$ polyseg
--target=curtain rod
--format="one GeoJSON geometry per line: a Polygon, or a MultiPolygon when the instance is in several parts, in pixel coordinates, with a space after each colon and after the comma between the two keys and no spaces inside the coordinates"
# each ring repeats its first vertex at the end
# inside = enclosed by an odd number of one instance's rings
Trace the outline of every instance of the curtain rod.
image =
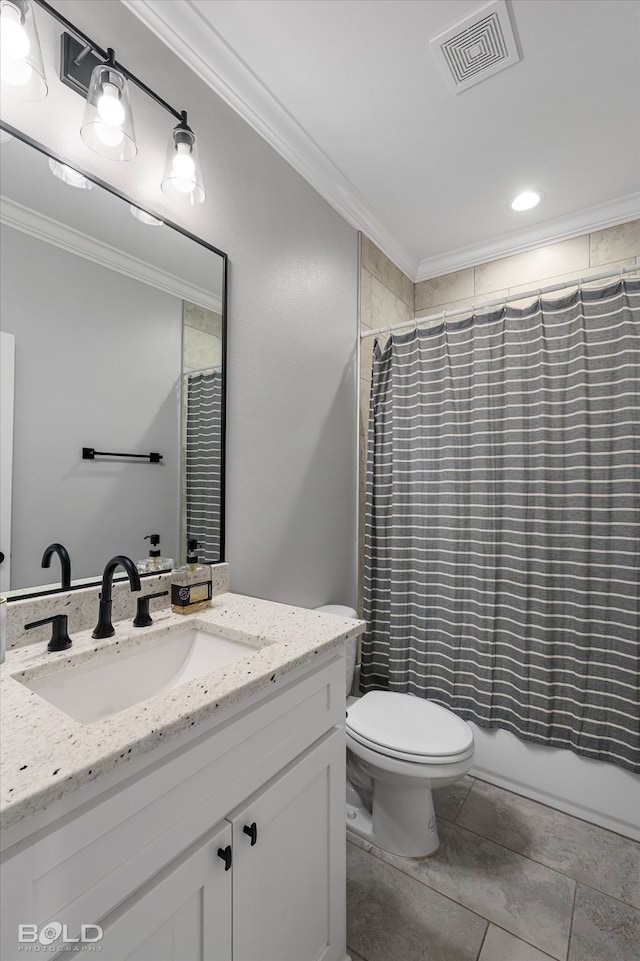
{"type": "Polygon", "coordinates": [[[580,288],[585,284],[615,277],[621,277],[624,273],[640,271],[640,264],[633,264],[588,277],[571,280],[541,288],[537,288],[512,296],[508,296],[472,304],[470,307],[457,308],[449,311],[445,309],[436,313],[397,324],[381,327],[375,330],[367,330],[360,333],[362,339],[402,329],[417,327],[432,321],[439,320],[446,323],[446,319],[465,315],[470,316],[481,310],[492,307],[505,305],[520,300],[555,292],[571,287],[576,287],[580,288]]]}

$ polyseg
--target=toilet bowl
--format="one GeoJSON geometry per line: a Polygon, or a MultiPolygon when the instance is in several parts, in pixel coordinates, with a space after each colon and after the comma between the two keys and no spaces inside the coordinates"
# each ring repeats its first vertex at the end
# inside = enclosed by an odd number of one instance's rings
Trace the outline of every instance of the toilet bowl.
{"type": "MultiPolygon", "coordinates": [[[[440,847],[431,789],[450,785],[465,775],[473,763],[474,739],[470,726],[451,711],[433,702],[408,694],[386,691],[371,691],[361,697],[350,696],[355,667],[356,641],[348,642],[346,690],[347,696],[346,737],[347,745],[347,826],[350,831],[388,852],[405,857],[420,858],[434,855],[440,847]]],[[[355,610],[333,606],[316,610],[345,617],[356,617],[355,610]]]]}

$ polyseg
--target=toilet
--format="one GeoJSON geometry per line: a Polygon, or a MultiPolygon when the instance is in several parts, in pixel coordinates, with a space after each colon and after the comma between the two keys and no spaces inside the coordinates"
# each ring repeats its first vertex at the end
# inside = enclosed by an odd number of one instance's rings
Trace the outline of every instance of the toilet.
{"type": "MultiPolygon", "coordinates": [[[[473,732],[467,723],[449,710],[428,700],[407,694],[387,691],[372,691],[360,697],[350,695],[356,666],[357,639],[347,642],[347,668],[346,685],[347,705],[346,728],[347,750],[347,829],[389,853],[411,858],[424,858],[435,854],[440,847],[431,789],[448,786],[464,776],[472,766],[474,751],[473,732]]],[[[320,612],[355,618],[357,613],[351,608],[333,605],[316,609],[320,612]]]]}

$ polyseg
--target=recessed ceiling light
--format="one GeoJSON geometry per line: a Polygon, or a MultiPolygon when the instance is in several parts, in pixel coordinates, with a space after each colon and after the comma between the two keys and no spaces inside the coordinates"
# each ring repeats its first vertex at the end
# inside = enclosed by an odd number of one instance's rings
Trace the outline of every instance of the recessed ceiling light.
{"type": "Polygon", "coordinates": [[[512,209],[516,211],[523,211],[528,210],[536,206],[540,202],[541,198],[540,193],[533,191],[524,191],[515,197],[511,204],[512,209]]]}
{"type": "Polygon", "coordinates": [[[131,204],[129,208],[131,215],[145,225],[154,226],[159,226],[163,225],[163,221],[152,216],[145,211],[131,204]]]}
{"type": "Polygon", "coordinates": [[[72,187],[89,190],[94,184],[77,171],[53,158],[49,158],[48,164],[50,169],[55,176],[66,184],[72,187]]]}

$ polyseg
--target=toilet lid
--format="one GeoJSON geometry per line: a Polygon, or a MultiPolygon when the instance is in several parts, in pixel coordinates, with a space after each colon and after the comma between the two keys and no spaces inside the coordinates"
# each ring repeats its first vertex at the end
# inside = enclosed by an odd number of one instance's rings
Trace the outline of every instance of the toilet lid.
{"type": "Polygon", "coordinates": [[[473,734],[471,728],[460,718],[447,709],[427,700],[411,695],[386,691],[374,691],[366,694],[348,707],[346,724],[347,728],[358,740],[379,746],[382,751],[400,752],[404,754],[437,758],[458,755],[468,750],[473,744],[473,734]]]}

